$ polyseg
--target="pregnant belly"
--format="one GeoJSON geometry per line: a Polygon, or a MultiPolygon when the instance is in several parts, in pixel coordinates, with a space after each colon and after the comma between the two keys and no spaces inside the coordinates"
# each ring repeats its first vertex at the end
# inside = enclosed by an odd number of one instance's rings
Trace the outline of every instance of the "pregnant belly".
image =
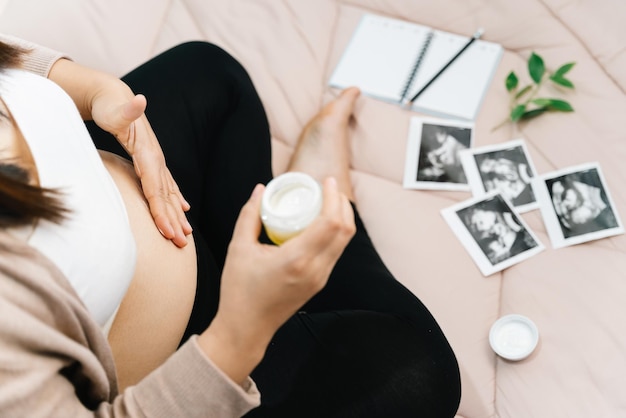
{"type": "Polygon", "coordinates": [[[128,291],[120,306],[108,336],[113,352],[118,372],[120,390],[135,383],[161,364],[176,350],[187,324],[194,301],[196,285],[196,262],[195,247],[192,236],[188,236],[188,245],[181,249],[161,236],[154,223],[133,168],[126,160],[109,153],[100,151],[103,161],[118,187],[126,207],[137,247],[137,262],[135,274],[128,291]]]}

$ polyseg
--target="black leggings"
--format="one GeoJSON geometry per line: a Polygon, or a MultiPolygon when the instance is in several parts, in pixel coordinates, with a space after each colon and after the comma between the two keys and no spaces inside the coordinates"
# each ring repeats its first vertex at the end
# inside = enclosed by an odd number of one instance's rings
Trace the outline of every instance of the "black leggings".
{"type": "MultiPolygon", "coordinates": [[[[453,417],[460,401],[460,377],[456,359],[443,333],[425,306],[390,274],[377,253],[355,208],[357,232],[336,265],[326,287],[312,299],[277,332],[262,362],[251,374],[262,395],[262,405],[249,413],[248,417],[342,417],[453,417]]],[[[221,273],[228,243],[240,209],[257,183],[266,183],[272,178],[270,132],[263,106],[248,75],[238,62],[218,47],[207,43],[193,42],[178,46],[160,55],[122,78],[137,93],[144,93],[148,99],[147,115],[164,151],[169,168],[192,208],[187,217],[194,228],[198,263],[198,284],[194,306],[184,339],[201,332],[209,325],[217,309],[221,273]]],[[[88,127],[98,147],[128,157],[112,137],[89,122],[88,127]]]]}

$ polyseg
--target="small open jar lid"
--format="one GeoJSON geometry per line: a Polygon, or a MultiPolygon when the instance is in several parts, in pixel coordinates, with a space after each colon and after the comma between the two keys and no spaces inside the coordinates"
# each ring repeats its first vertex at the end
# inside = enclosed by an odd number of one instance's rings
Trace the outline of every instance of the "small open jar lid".
{"type": "Polygon", "coordinates": [[[506,359],[515,361],[523,359],[527,357],[533,352],[537,345],[539,337],[538,329],[532,320],[522,315],[514,314],[510,314],[502,317],[493,324],[490,330],[489,337],[489,341],[492,348],[498,355],[506,359]]]}

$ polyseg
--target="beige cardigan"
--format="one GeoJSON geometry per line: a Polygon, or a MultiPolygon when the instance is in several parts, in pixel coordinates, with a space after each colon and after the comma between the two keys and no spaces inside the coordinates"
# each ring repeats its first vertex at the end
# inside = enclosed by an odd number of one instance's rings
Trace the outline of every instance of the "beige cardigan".
{"type": "Polygon", "coordinates": [[[260,395],[250,379],[246,391],[230,380],[202,354],[194,337],[185,344],[160,367],[135,386],[129,388],[121,395],[117,393],[115,369],[109,345],[104,335],[61,272],[46,258],[34,249],[4,231],[0,231],[0,417],[80,417],[87,416],[110,417],[238,417],[259,404],[260,395]]]}
{"type": "MultiPolygon", "coordinates": [[[[185,344],[160,367],[135,386],[129,388],[122,394],[118,393],[114,363],[108,341],[62,273],[44,255],[0,229],[0,417],[78,417],[87,416],[110,417],[217,417],[238,417],[260,404],[260,394],[250,378],[243,389],[227,377],[201,352],[194,337],[185,344]]],[[[64,54],[0,34],[0,40],[33,49],[25,64],[25,68],[46,77],[53,63],[64,54]]]]}

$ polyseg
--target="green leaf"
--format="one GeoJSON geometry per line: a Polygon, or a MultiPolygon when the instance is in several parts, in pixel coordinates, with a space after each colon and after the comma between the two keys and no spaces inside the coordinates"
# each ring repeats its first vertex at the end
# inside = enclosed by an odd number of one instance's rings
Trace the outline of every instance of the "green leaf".
{"type": "Polygon", "coordinates": [[[515,73],[512,70],[508,75],[505,81],[506,89],[510,92],[516,88],[518,84],[518,78],[515,73]]]}
{"type": "Polygon", "coordinates": [[[545,65],[543,60],[540,56],[533,52],[530,57],[528,61],[528,67],[529,73],[534,82],[538,84],[541,80],[545,72],[545,65]]]}
{"type": "Polygon", "coordinates": [[[574,110],[570,103],[566,101],[556,99],[552,99],[552,102],[550,108],[553,110],[555,110],[563,112],[573,112],[574,110]]]}
{"type": "Polygon", "coordinates": [[[524,112],[520,117],[521,120],[527,120],[538,116],[542,114],[548,110],[547,108],[543,107],[539,108],[533,109],[532,110],[524,112]]]}
{"type": "Polygon", "coordinates": [[[535,104],[540,107],[549,107],[552,102],[552,99],[544,98],[538,98],[531,101],[533,102],[531,103],[535,104]]]}
{"type": "Polygon", "coordinates": [[[575,64],[575,62],[571,62],[563,65],[559,68],[558,68],[554,74],[554,76],[556,76],[560,78],[572,69],[575,64]]]}
{"type": "Polygon", "coordinates": [[[555,73],[554,75],[550,76],[550,80],[551,80],[555,83],[564,87],[570,88],[574,88],[574,84],[569,80],[561,76],[557,76],[555,73]]]}
{"type": "Polygon", "coordinates": [[[515,99],[519,99],[520,98],[526,94],[532,89],[532,85],[528,85],[521,90],[515,95],[515,99]]]}
{"type": "Polygon", "coordinates": [[[544,107],[548,110],[558,111],[565,112],[571,112],[575,109],[567,102],[563,100],[546,98],[539,98],[532,101],[532,103],[538,105],[536,106],[544,107]]]}
{"type": "Polygon", "coordinates": [[[510,114],[510,118],[512,122],[515,122],[519,120],[524,113],[526,109],[526,105],[522,104],[523,105],[518,105],[514,108],[512,110],[510,114]]]}

